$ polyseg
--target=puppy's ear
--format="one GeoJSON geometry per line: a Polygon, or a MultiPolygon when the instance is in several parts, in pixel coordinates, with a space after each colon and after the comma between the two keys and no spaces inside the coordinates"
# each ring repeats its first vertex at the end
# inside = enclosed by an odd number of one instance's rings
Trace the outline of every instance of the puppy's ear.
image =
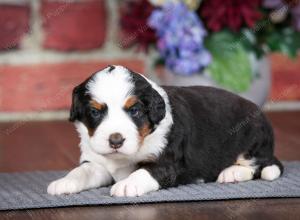
{"type": "Polygon", "coordinates": [[[69,121],[74,122],[76,120],[80,119],[82,112],[82,107],[83,107],[81,102],[79,98],[80,92],[80,86],[78,86],[74,88],[72,94],[72,102],[71,106],[70,113],[69,121]]]}
{"type": "Polygon", "coordinates": [[[153,124],[157,124],[165,117],[166,111],[165,107],[165,103],[162,97],[153,87],[150,95],[148,98],[148,103],[149,117],[153,124]]]}

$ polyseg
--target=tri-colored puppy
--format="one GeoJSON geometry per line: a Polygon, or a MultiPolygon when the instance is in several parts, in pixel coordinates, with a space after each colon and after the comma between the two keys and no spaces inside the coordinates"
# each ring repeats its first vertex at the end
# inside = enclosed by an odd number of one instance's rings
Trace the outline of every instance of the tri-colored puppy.
{"type": "Polygon", "coordinates": [[[228,183],[246,181],[258,178],[266,180],[273,180],[279,177],[283,170],[281,163],[275,158],[273,152],[274,144],[272,128],[263,114],[256,105],[238,96],[220,89],[199,86],[195,87],[161,87],[139,74],[133,72],[122,66],[110,66],[93,75],[74,89],[70,117],[70,121],[74,122],[81,139],[80,145],[81,151],[80,165],[62,178],[51,183],[48,188],[48,193],[55,195],[74,193],[89,189],[112,184],[111,196],[138,196],[160,189],[198,181],[228,183]]]}

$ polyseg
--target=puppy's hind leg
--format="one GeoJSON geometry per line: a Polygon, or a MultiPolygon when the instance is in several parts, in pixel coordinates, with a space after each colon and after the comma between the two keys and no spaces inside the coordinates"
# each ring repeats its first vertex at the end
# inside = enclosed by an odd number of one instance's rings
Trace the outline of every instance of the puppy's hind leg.
{"type": "Polygon", "coordinates": [[[219,175],[217,179],[217,182],[222,183],[227,183],[240,182],[252,180],[254,176],[256,170],[256,166],[254,164],[254,160],[246,159],[241,155],[240,155],[237,160],[235,164],[231,166],[224,169],[219,175]]]}
{"type": "Polygon", "coordinates": [[[280,177],[283,172],[283,167],[280,161],[278,161],[274,156],[270,159],[266,158],[256,158],[249,160],[244,159],[241,157],[239,157],[235,165],[233,165],[225,169],[220,173],[216,182],[223,183],[238,182],[247,181],[258,178],[265,180],[272,181],[280,177]]]}
{"type": "Polygon", "coordinates": [[[254,169],[250,167],[246,167],[238,165],[233,165],[225,169],[220,173],[218,177],[217,182],[222,183],[227,183],[240,182],[252,180],[254,176],[255,171],[254,169]]]}

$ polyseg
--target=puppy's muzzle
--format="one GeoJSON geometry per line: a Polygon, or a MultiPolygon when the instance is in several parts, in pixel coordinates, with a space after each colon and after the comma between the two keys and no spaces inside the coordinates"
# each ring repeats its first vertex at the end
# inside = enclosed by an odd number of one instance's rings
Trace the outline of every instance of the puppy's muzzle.
{"type": "Polygon", "coordinates": [[[123,138],[123,136],[119,133],[114,133],[110,135],[109,138],[109,144],[111,148],[116,149],[120,148],[123,144],[125,140],[125,138],[123,138]]]}

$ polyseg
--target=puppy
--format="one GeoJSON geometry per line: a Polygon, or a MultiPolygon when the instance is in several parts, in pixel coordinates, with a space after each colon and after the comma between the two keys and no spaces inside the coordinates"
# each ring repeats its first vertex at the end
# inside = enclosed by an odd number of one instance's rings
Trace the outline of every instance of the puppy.
{"type": "Polygon", "coordinates": [[[247,181],[257,178],[272,181],[279,177],[283,171],[283,166],[274,156],[273,152],[274,144],[272,129],[266,118],[256,105],[238,96],[224,90],[208,87],[199,86],[189,87],[161,87],[143,76],[121,66],[109,66],[93,75],[74,89],[70,114],[70,121],[74,122],[81,139],[80,145],[81,151],[80,165],[62,178],[51,183],[48,187],[48,193],[54,195],[76,193],[90,189],[113,184],[110,191],[112,196],[140,196],[149,192],[164,188],[201,181],[210,182],[229,183],[247,181]]]}

